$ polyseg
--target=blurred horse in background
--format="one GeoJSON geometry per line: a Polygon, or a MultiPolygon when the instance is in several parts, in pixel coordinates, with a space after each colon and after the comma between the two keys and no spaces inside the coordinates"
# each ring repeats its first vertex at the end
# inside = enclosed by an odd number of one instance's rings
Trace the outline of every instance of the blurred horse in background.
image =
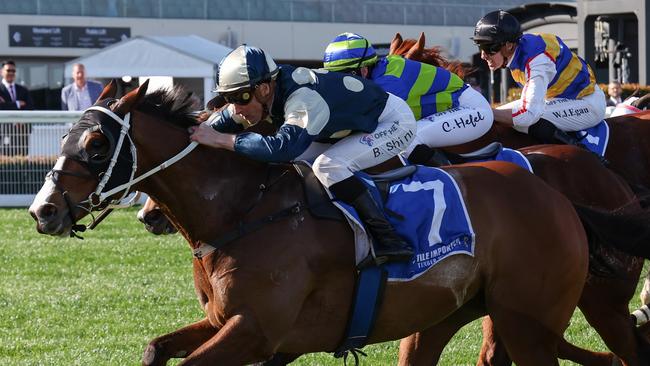
{"type": "MultiPolygon", "coordinates": [[[[588,321],[599,333],[610,349],[620,357],[634,364],[640,364],[638,360],[650,362],[647,339],[642,338],[629,320],[628,304],[634,294],[642,266],[642,260],[606,246],[591,255],[590,275],[579,305],[588,321]]],[[[650,182],[650,111],[609,119],[611,135],[606,157],[610,162],[613,170],[620,174],[639,192],[647,192],[650,182]]],[[[603,167],[591,164],[589,172],[583,167],[575,166],[564,175],[546,170],[547,177],[534,166],[534,172],[575,202],[603,208],[615,209],[626,203],[625,199],[620,201],[607,202],[612,192],[604,186],[592,200],[586,202],[575,195],[575,188],[591,190],[596,179],[582,179],[593,174],[604,176],[603,167]],[[572,177],[577,179],[575,186],[550,177],[572,177]]],[[[489,132],[479,139],[465,144],[443,149],[453,153],[467,153],[481,148],[497,140],[510,148],[523,148],[539,143],[528,135],[518,132],[510,127],[495,122],[489,132]]],[[[411,39],[403,40],[398,33],[391,44],[389,54],[401,55],[407,58],[454,70],[458,65],[447,61],[441,56],[439,48],[425,48],[424,34],[417,40],[411,39]]],[[[510,364],[507,354],[499,344],[488,318],[484,322],[484,342],[478,364],[501,365],[510,364]]],[[[445,346],[433,330],[413,336],[403,343],[403,358],[412,359],[421,356],[425,359],[432,359],[421,354],[433,344],[445,346]],[[406,354],[420,349],[419,356],[406,354]]],[[[588,364],[611,364],[611,355],[590,352],[573,346],[565,341],[560,346],[561,357],[588,364]]],[[[649,102],[649,96],[635,101],[634,108],[643,108],[649,102]]],[[[530,153],[538,148],[533,147],[522,151],[530,158],[530,153]]]]}

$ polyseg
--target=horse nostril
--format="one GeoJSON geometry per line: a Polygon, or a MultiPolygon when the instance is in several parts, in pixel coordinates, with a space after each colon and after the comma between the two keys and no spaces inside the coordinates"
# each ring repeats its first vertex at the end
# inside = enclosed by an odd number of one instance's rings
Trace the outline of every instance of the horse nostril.
{"type": "Polygon", "coordinates": [[[41,219],[44,220],[50,219],[56,216],[58,211],[56,206],[50,203],[46,203],[39,207],[36,212],[36,216],[41,219]]]}
{"type": "Polygon", "coordinates": [[[150,211],[144,216],[144,223],[147,223],[152,224],[160,220],[160,219],[162,215],[161,211],[159,209],[155,209],[150,211]]]}

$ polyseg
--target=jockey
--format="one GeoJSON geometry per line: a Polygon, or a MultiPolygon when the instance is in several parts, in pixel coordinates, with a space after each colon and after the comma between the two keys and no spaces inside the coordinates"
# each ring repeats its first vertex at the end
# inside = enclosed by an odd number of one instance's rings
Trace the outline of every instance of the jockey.
{"type": "Polygon", "coordinates": [[[555,143],[578,144],[578,140],[563,131],[577,131],[586,129],[596,125],[604,118],[606,105],[605,94],[595,83],[595,76],[588,64],[569,49],[559,37],[551,34],[523,34],[518,20],[512,14],[499,10],[487,14],[478,21],[472,39],[480,49],[481,58],[485,60],[492,71],[506,67],[510,69],[512,77],[523,88],[520,100],[503,105],[494,110],[495,120],[514,127],[518,131],[527,133],[544,143],[555,143]]]}
{"type": "Polygon", "coordinates": [[[285,65],[277,66],[271,57],[259,48],[243,45],[230,52],[220,63],[216,90],[229,105],[207,122],[192,128],[191,140],[210,146],[231,150],[255,160],[270,162],[285,162],[315,159],[313,169],[318,179],[340,200],[353,206],[374,239],[374,250],[377,263],[388,261],[409,261],[414,251],[395,231],[380,207],[366,187],[353,173],[379,164],[395,156],[406,148],[414,137],[416,128],[414,116],[404,101],[384,91],[373,83],[348,75],[333,73],[319,73],[310,69],[285,65]],[[261,121],[268,121],[277,127],[276,135],[266,136],[243,130],[261,121]]]}
{"type": "Polygon", "coordinates": [[[324,66],[326,70],[352,73],[372,80],[385,90],[405,100],[413,112],[418,123],[415,140],[403,154],[413,164],[427,164],[435,154],[433,148],[462,144],[479,138],[491,128],[493,121],[493,114],[489,103],[479,92],[470,87],[457,75],[443,68],[407,59],[398,55],[391,55],[382,58],[378,58],[373,47],[368,40],[354,33],[342,33],[332,40],[326,49],[324,57],[324,66]]]}

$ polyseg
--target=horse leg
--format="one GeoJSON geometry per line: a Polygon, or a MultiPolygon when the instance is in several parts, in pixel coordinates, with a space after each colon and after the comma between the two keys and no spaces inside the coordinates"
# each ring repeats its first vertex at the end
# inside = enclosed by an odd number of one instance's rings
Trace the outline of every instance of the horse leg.
{"type": "MultiPolygon", "coordinates": [[[[477,362],[477,366],[510,366],[512,363],[498,335],[495,331],[493,323],[489,316],[483,318],[482,328],[483,330],[483,341],[481,351],[477,362]]],[[[558,345],[558,354],[560,359],[570,360],[582,365],[597,366],[609,366],[613,365],[614,355],[609,353],[592,352],[575,346],[569,343],[565,339],[561,339],[558,345]]]]}
{"type": "Polygon", "coordinates": [[[596,330],[610,350],[628,366],[641,365],[639,345],[636,338],[634,326],[629,314],[628,303],[634,293],[630,291],[629,296],[613,296],[621,293],[621,288],[627,287],[618,281],[607,285],[617,290],[604,291],[603,283],[596,286],[587,282],[579,305],[587,321],[596,330]]]}
{"type": "Polygon", "coordinates": [[[598,366],[611,366],[616,364],[614,354],[601,352],[593,352],[573,345],[564,339],[561,339],[558,345],[558,354],[560,359],[569,360],[581,365],[598,366]]]}
{"type": "Polygon", "coordinates": [[[555,330],[549,328],[529,315],[514,309],[500,306],[489,307],[489,312],[496,329],[501,338],[506,349],[512,360],[516,365],[523,366],[538,366],[559,365],[557,357],[557,347],[559,338],[555,330]]]}
{"type": "Polygon", "coordinates": [[[489,316],[484,316],[482,323],[482,334],[483,338],[482,345],[477,363],[477,366],[495,366],[499,365],[504,366],[510,366],[512,363],[499,337],[494,328],[494,324],[489,316]]]}
{"type": "Polygon", "coordinates": [[[151,366],[165,365],[169,359],[174,358],[184,357],[193,352],[217,333],[218,329],[212,326],[207,317],[202,320],[165,335],[153,339],[148,345],[144,353],[142,365],[151,366]]]}
{"type": "Polygon", "coordinates": [[[400,345],[398,364],[403,366],[406,365],[432,365],[437,364],[445,346],[453,336],[462,327],[485,313],[480,307],[479,300],[475,298],[436,325],[402,339],[400,345]]]}
{"type": "Polygon", "coordinates": [[[215,335],[184,359],[179,365],[186,366],[208,366],[213,365],[217,362],[222,365],[243,365],[270,359],[273,355],[274,351],[260,326],[255,319],[255,317],[247,314],[241,315],[242,314],[230,317],[222,328],[215,335]]]}

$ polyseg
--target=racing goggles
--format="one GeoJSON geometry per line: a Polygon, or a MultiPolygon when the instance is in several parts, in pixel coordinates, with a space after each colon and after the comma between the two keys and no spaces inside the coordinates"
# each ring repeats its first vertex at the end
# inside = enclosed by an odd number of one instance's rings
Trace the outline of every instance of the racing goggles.
{"type": "Polygon", "coordinates": [[[249,104],[253,97],[254,88],[247,88],[227,93],[222,93],[223,98],[227,103],[241,105],[245,105],[249,104]]]}
{"type": "Polygon", "coordinates": [[[478,45],[479,49],[489,55],[493,55],[500,51],[504,44],[502,43],[483,43],[478,45]]]}

